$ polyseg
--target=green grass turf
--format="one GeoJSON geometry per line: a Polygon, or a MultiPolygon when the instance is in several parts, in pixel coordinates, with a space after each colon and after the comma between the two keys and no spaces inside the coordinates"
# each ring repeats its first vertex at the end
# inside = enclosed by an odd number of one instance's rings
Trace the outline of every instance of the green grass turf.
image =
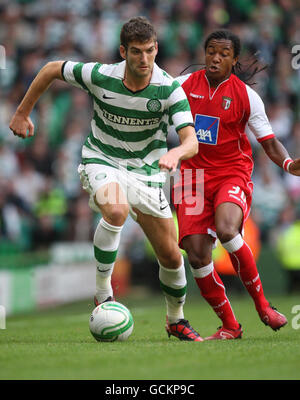
{"type": "MultiPolygon", "coordinates": [[[[131,379],[136,380],[189,380],[298,380],[300,376],[300,329],[293,329],[291,321],[295,316],[292,312],[292,307],[300,302],[300,296],[273,297],[269,299],[289,318],[289,324],[278,332],[274,332],[260,322],[251,300],[247,297],[233,297],[231,301],[237,318],[243,325],[244,335],[242,340],[195,342],[180,342],[175,337],[168,338],[164,330],[165,314],[165,305],[163,297],[159,294],[155,294],[152,300],[125,298],[119,300],[129,307],[135,320],[134,330],[127,342],[97,343],[88,330],[88,322],[93,306],[87,302],[83,302],[31,314],[15,316],[7,318],[5,330],[0,330],[0,380],[12,380],[47,379],[56,380],[106,379],[119,380],[131,379]]],[[[219,324],[219,320],[200,296],[188,297],[185,307],[185,316],[196,330],[203,336],[214,333],[219,324]]]]}

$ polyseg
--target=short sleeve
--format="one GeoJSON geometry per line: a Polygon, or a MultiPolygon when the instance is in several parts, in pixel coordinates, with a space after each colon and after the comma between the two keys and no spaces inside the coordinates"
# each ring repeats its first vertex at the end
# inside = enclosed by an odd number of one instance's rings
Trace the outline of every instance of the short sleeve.
{"type": "Polygon", "coordinates": [[[264,104],[260,96],[253,89],[246,85],[250,106],[250,113],[248,121],[248,126],[253,134],[254,134],[258,142],[261,142],[268,139],[275,137],[273,130],[266,114],[264,104]]]}
{"type": "Polygon", "coordinates": [[[94,66],[95,68],[96,63],[84,63],[80,62],[66,61],[62,67],[62,75],[65,81],[77,87],[86,91],[87,92],[91,92],[92,77],[92,73],[94,66]]]}
{"type": "Polygon", "coordinates": [[[169,109],[169,114],[171,122],[174,126],[177,131],[186,126],[193,125],[194,127],[193,118],[188,100],[184,91],[177,81],[174,81],[173,86],[174,88],[168,99],[169,109]]]}

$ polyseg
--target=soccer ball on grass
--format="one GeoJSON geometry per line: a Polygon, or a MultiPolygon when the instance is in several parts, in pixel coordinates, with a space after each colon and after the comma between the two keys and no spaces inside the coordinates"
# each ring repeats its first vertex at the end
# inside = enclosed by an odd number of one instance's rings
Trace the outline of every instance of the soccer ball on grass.
{"type": "Polygon", "coordinates": [[[109,342],[118,341],[126,341],[131,334],[133,330],[134,324],[133,318],[130,311],[122,304],[118,302],[114,301],[108,301],[110,302],[105,302],[97,306],[93,311],[90,318],[89,323],[90,332],[94,337],[97,341],[109,342]]]}

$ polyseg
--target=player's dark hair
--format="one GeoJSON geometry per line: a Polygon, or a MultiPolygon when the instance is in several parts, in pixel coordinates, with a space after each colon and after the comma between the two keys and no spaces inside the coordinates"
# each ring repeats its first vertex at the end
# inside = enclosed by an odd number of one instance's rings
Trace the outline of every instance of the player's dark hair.
{"type": "MultiPolygon", "coordinates": [[[[257,54],[253,54],[248,60],[243,61],[243,63],[238,60],[236,64],[232,68],[232,72],[237,76],[244,82],[250,85],[256,84],[252,80],[255,75],[260,72],[266,69],[269,66],[266,64],[262,66],[260,62],[257,57],[257,54]]],[[[229,30],[224,29],[222,30],[217,30],[208,35],[204,43],[205,52],[211,40],[227,40],[231,41],[234,53],[234,57],[239,57],[241,52],[241,43],[239,37],[235,34],[229,30]]]]}
{"type": "Polygon", "coordinates": [[[130,42],[136,41],[142,43],[152,40],[155,42],[157,41],[157,35],[155,30],[153,26],[146,17],[140,16],[129,19],[129,21],[124,24],[121,30],[120,37],[120,44],[124,46],[127,49],[130,42]]]}
{"type": "MultiPolygon", "coordinates": [[[[246,83],[254,85],[256,82],[252,82],[252,78],[258,73],[264,70],[269,66],[265,65],[261,65],[255,53],[250,59],[242,63],[238,60],[236,64],[232,69],[232,73],[233,73],[246,83]]],[[[225,30],[218,30],[213,32],[207,37],[205,41],[204,46],[205,52],[210,42],[212,39],[218,40],[227,40],[231,41],[234,53],[234,57],[239,57],[241,52],[241,43],[239,37],[235,34],[229,30],[223,29],[225,30]]]]}
{"type": "Polygon", "coordinates": [[[217,30],[208,35],[205,41],[204,46],[205,52],[208,46],[208,45],[211,40],[230,40],[232,43],[233,48],[234,52],[234,57],[238,57],[240,55],[241,49],[241,43],[239,37],[232,32],[228,30],[217,30]]]}

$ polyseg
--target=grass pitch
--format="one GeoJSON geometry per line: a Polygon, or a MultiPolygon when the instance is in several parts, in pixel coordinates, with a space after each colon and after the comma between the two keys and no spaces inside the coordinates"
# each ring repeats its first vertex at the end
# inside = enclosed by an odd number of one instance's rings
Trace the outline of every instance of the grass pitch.
{"type": "MultiPolygon", "coordinates": [[[[300,296],[270,297],[270,301],[290,319],[288,325],[276,333],[262,324],[257,315],[252,302],[248,296],[233,297],[231,301],[236,317],[243,326],[244,334],[242,340],[210,341],[198,343],[190,342],[180,342],[175,337],[168,338],[164,329],[165,319],[165,305],[163,296],[155,293],[153,300],[124,298],[118,300],[130,308],[135,322],[134,330],[127,342],[97,343],[89,332],[88,321],[93,305],[87,302],[83,302],[36,313],[11,317],[7,318],[5,330],[0,330],[0,380],[7,380],[236,380],[298,380],[300,376],[300,329],[291,322],[298,317],[292,312],[293,305],[300,304],[300,296]]],[[[203,336],[214,333],[220,324],[217,317],[200,296],[188,297],[185,307],[185,316],[196,330],[203,336]]]]}

